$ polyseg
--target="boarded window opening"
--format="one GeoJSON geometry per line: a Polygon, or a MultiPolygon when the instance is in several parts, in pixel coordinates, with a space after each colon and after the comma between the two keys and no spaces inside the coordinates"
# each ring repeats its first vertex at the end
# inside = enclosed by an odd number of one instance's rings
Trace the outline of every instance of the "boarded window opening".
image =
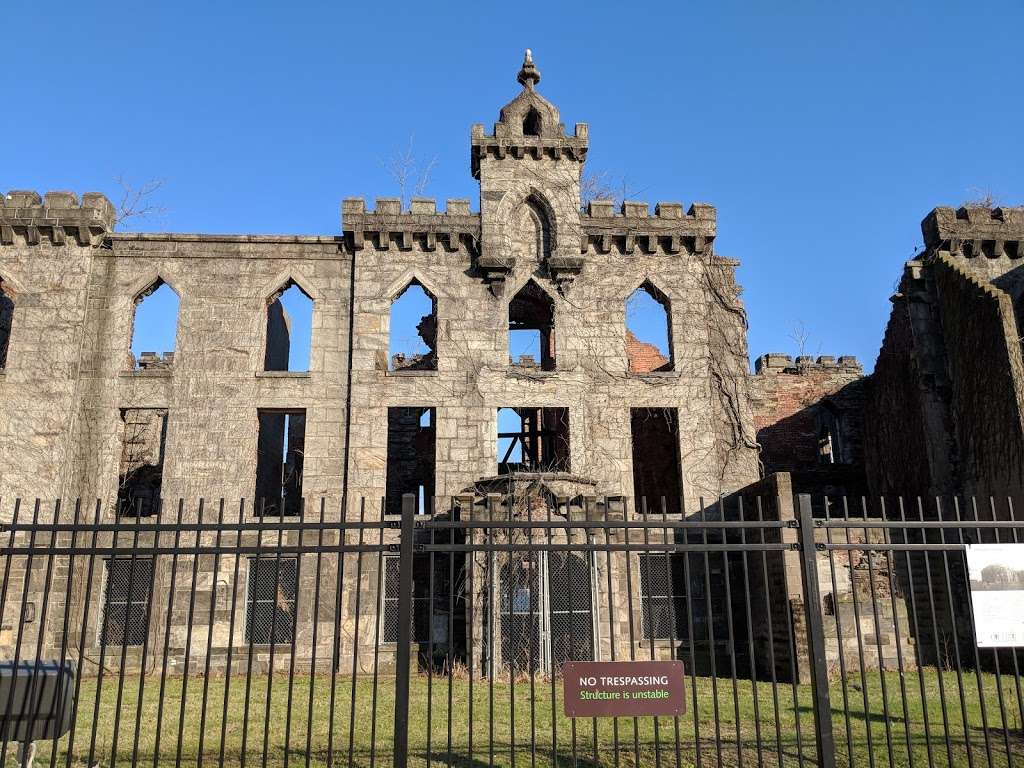
{"type": "Polygon", "coordinates": [[[293,280],[289,280],[281,289],[268,299],[267,309],[266,342],[264,371],[287,371],[304,372],[309,370],[311,347],[312,317],[314,301],[293,280]]]}
{"type": "Polygon", "coordinates": [[[390,314],[389,370],[437,370],[437,331],[436,298],[414,279],[392,302],[390,314]]]}
{"type": "Polygon", "coordinates": [[[13,293],[8,285],[0,277],[0,370],[6,368],[15,305],[13,293]]]}
{"type": "Polygon", "coordinates": [[[554,300],[531,279],[513,298],[509,304],[509,325],[508,340],[510,365],[525,368],[538,368],[545,371],[555,370],[554,300]]]}
{"type": "Polygon", "coordinates": [[[158,279],[135,298],[132,320],[131,351],[134,369],[167,369],[173,364],[180,302],[178,295],[163,279],[158,279]]]}
{"type": "Polygon", "coordinates": [[[626,302],[626,350],[630,373],[642,373],[670,371],[674,368],[672,353],[670,313],[670,304],[668,298],[649,282],[645,282],[630,295],[626,302]]]}
{"type": "Polygon", "coordinates": [[[122,409],[122,451],[119,472],[118,499],[118,512],[123,515],[149,516],[155,514],[160,502],[166,443],[167,409],[122,409]]]}
{"type": "Polygon", "coordinates": [[[498,474],[506,474],[514,472],[570,472],[569,418],[568,409],[563,407],[549,408],[498,408],[497,419],[498,423],[497,442],[498,474]]]}
{"type": "Polygon", "coordinates": [[[153,563],[151,558],[116,557],[105,559],[105,579],[104,604],[100,643],[107,646],[142,646],[146,638],[148,625],[148,609],[153,579],[153,563]]]}
{"type": "Polygon", "coordinates": [[[413,494],[417,497],[417,512],[422,515],[432,511],[435,489],[436,449],[435,412],[433,408],[413,407],[390,407],[388,412],[387,466],[385,510],[389,514],[400,514],[402,509],[402,495],[413,494]]]}
{"type": "Polygon", "coordinates": [[[643,619],[643,636],[647,639],[679,640],[687,638],[686,590],[684,554],[648,554],[640,553],[639,560],[641,583],[641,596],[643,619]]]}
{"type": "Polygon", "coordinates": [[[523,134],[527,136],[541,136],[542,120],[540,113],[534,108],[530,108],[525,117],[523,123],[523,134]]]}
{"type": "Polygon", "coordinates": [[[253,644],[292,644],[294,636],[295,610],[297,590],[297,559],[293,557],[249,557],[246,625],[246,642],[253,644]]]}
{"type": "Polygon", "coordinates": [[[256,480],[255,513],[262,515],[301,515],[304,454],[305,425],[306,419],[305,410],[259,410],[258,416],[257,476],[256,480]]]}
{"type": "Polygon", "coordinates": [[[682,513],[682,491],[677,412],[675,408],[631,408],[632,451],[635,507],[638,511],[643,511],[645,502],[649,513],[661,514],[663,510],[670,514],[682,513]]]}

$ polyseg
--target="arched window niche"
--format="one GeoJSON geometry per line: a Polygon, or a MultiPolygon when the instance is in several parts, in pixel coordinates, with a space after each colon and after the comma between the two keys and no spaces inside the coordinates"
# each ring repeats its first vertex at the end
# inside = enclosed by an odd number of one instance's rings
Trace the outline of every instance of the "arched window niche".
{"type": "Polygon", "coordinates": [[[650,282],[645,280],[625,301],[626,333],[626,350],[630,373],[638,374],[671,371],[675,369],[671,329],[671,307],[668,297],[650,282]]]}

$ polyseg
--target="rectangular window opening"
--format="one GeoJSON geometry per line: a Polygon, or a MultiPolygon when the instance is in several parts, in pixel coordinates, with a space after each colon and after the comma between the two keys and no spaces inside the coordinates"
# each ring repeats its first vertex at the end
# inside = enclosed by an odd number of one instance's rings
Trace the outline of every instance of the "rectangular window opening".
{"type": "Polygon", "coordinates": [[[140,646],[144,643],[147,633],[150,594],[153,580],[153,562],[151,558],[114,557],[105,560],[105,574],[104,607],[100,643],[107,646],[140,646]]]}
{"type": "Polygon", "coordinates": [[[258,415],[258,432],[255,513],[261,515],[283,515],[296,516],[301,514],[304,458],[306,410],[259,410],[258,415]]]}
{"type": "Polygon", "coordinates": [[[390,514],[400,514],[402,510],[402,498],[404,494],[413,494],[417,500],[417,514],[426,514],[432,511],[435,494],[436,448],[436,416],[434,408],[414,407],[388,407],[387,470],[385,490],[385,513],[390,514]]]}
{"type": "Polygon", "coordinates": [[[569,416],[568,409],[563,407],[532,408],[499,408],[497,415],[497,446],[498,474],[508,474],[514,472],[570,472],[569,416]]]}
{"type": "Polygon", "coordinates": [[[167,409],[122,409],[122,450],[119,468],[118,487],[118,514],[146,516],[155,514],[160,501],[165,454],[167,419],[167,409]]]}
{"type": "Polygon", "coordinates": [[[643,512],[645,503],[647,512],[653,514],[682,514],[682,483],[677,410],[673,408],[633,408],[631,413],[632,454],[635,510],[643,512]]]}
{"type": "Polygon", "coordinates": [[[294,637],[297,585],[297,559],[293,557],[249,557],[246,630],[246,642],[259,645],[282,644],[292,644],[294,637]]]}

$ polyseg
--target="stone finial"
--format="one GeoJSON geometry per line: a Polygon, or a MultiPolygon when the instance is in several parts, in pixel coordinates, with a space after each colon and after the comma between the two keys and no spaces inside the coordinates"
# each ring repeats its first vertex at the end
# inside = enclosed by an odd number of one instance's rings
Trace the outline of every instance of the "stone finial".
{"type": "Polygon", "coordinates": [[[526,48],[523,64],[517,76],[517,80],[525,89],[532,90],[540,82],[541,76],[539,70],[535,67],[532,56],[532,51],[526,48]]]}

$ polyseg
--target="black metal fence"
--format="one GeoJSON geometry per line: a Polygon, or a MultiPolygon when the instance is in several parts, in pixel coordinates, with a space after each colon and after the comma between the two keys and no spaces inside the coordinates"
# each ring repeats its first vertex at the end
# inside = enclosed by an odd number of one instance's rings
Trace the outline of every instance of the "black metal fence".
{"type": "MultiPolygon", "coordinates": [[[[113,517],[100,505],[14,504],[0,526],[0,661],[52,660],[75,667],[73,727],[61,739],[39,743],[35,762],[50,765],[423,765],[884,766],[1009,766],[1024,761],[1024,717],[1019,648],[978,646],[964,552],[969,543],[1016,543],[1022,527],[1008,507],[959,501],[810,499],[737,495],[684,515],[630,508],[623,499],[457,498],[443,511],[418,516],[416,498],[405,496],[402,515],[381,515],[384,505],[361,503],[346,514],[323,501],[296,517],[258,517],[247,505],[180,501],[148,517],[113,517]],[[679,659],[686,669],[687,712],[676,717],[566,718],[559,672],[566,661],[679,659]]],[[[1,729],[31,713],[0,702],[1,729]]],[[[0,766],[14,758],[15,744],[0,746],[0,766]]],[[[1000,574],[1007,596],[1018,574],[1000,574]]]]}

